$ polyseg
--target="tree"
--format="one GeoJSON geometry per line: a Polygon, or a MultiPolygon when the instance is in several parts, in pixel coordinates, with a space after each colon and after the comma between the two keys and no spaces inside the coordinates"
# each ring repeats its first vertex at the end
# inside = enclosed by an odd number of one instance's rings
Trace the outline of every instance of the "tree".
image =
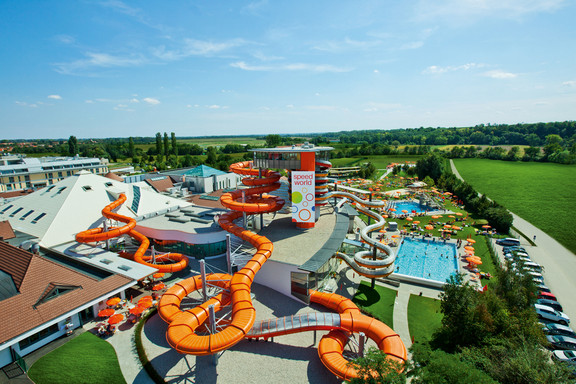
{"type": "Polygon", "coordinates": [[[435,183],[433,179],[429,176],[426,176],[423,181],[429,187],[434,187],[435,183]]]}
{"type": "Polygon", "coordinates": [[[130,158],[134,158],[135,156],[135,146],[133,137],[129,137],[128,154],[128,155],[130,158]]]}
{"type": "Polygon", "coordinates": [[[74,155],[78,154],[78,145],[77,138],[74,136],[70,136],[68,140],[68,153],[72,156],[76,156],[74,155]]]}
{"type": "Polygon", "coordinates": [[[350,380],[350,384],[375,384],[379,383],[396,384],[402,384],[406,382],[406,375],[403,371],[403,364],[391,359],[383,352],[376,348],[370,348],[365,354],[365,356],[348,363],[356,368],[358,374],[358,378],[354,378],[350,380]]]}
{"type": "Polygon", "coordinates": [[[163,153],[166,158],[167,158],[170,153],[169,142],[168,136],[166,132],[164,132],[163,145],[164,149],[163,153]]]}
{"type": "Polygon", "coordinates": [[[153,154],[157,155],[161,155],[163,154],[162,137],[160,132],[159,132],[157,133],[156,134],[156,153],[153,154]]]}
{"type": "Polygon", "coordinates": [[[207,154],[206,163],[207,164],[211,166],[215,166],[216,165],[218,160],[217,156],[217,152],[215,147],[209,146],[206,153],[207,154]]]}
{"type": "Polygon", "coordinates": [[[485,210],[484,215],[485,217],[496,230],[501,233],[508,233],[513,223],[513,218],[509,211],[505,208],[500,206],[501,207],[491,207],[485,210]]]}
{"type": "Polygon", "coordinates": [[[444,159],[436,153],[431,153],[424,156],[416,162],[416,171],[418,178],[422,180],[427,176],[430,176],[436,183],[442,174],[444,167],[444,159]]]}
{"type": "Polygon", "coordinates": [[[282,138],[280,135],[276,134],[268,134],[265,139],[266,141],[266,146],[269,147],[276,147],[282,144],[282,138]]]}
{"type": "Polygon", "coordinates": [[[178,156],[178,153],[177,140],[174,132],[171,132],[171,144],[172,154],[176,156],[178,156]]]}

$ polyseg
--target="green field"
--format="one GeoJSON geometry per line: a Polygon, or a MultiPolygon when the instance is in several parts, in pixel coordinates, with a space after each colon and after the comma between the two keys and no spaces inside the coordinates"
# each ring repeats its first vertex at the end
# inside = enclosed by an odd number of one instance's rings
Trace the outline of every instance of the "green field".
{"type": "Polygon", "coordinates": [[[334,167],[359,166],[364,163],[371,162],[378,169],[382,169],[387,167],[391,163],[415,162],[422,156],[414,155],[396,155],[392,156],[382,155],[378,156],[376,155],[374,156],[361,156],[349,158],[341,158],[329,159],[334,167]]]}
{"type": "Polygon", "coordinates": [[[434,332],[441,326],[442,316],[440,309],[440,300],[436,300],[428,297],[414,295],[410,295],[408,306],[408,319],[410,334],[414,341],[419,341],[430,340],[434,332]]]}
{"type": "Polygon", "coordinates": [[[107,342],[89,332],[85,332],[48,354],[44,356],[34,363],[28,372],[29,377],[37,384],[52,383],[70,384],[75,383],[97,384],[101,383],[114,384],[126,384],[123,377],[114,348],[107,342]]]}
{"type": "Polygon", "coordinates": [[[576,165],[565,165],[550,163],[537,163],[511,162],[480,159],[455,159],[454,163],[462,177],[476,189],[549,234],[574,253],[576,253],[576,219],[572,211],[576,204],[576,165]]]}

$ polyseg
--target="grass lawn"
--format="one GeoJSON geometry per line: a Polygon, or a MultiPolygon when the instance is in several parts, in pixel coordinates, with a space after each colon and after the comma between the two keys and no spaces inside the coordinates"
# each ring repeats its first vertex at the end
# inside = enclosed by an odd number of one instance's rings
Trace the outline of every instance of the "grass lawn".
{"type": "MultiPolygon", "coordinates": [[[[566,165],[550,163],[533,163],[500,161],[481,159],[455,159],[454,163],[462,177],[477,190],[491,198],[536,226],[553,237],[570,250],[576,254],[576,218],[571,211],[576,204],[576,165],[566,165]]],[[[531,233],[526,233],[527,237],[532,237],[531,233]]]]}
{"type": "Polygon", "coordinates": [[[360,166],[362,164],[367,162],[371,162],[377,169],[383,169],[387,167],[390,163],[396,163],[415,162],[423,156],[415,155],[375,155],[373,156],[360,156],[349,158],[335,158],[330,160],[334,167],[360,166]]]}
{"type": "Polygon", "coordinates": [[[30,378],[37,384],[57,383],[61,384],[72,383],[98,384],[103,383],[109,384],[126,383],[123,377],[114,348],[107,342],[89,332],[85,332],[43,357],[33,364],[28,373],[30,378]]]}
{"type": "Polygon", "coordinates": [[[366,281],[362,281],[353,299],[354,303],[365,312],[389,326],[393,329],[393,309],[396,296],[396,291],[391,289],[376,285],[374,289],[371,288],[371,283],[366,281]]]}
{"type": "Polygon", "coordinates": [[[435,330],[441,326],[442,315],[440,312],[440,301],[438,300],[422,296],[410,295],[408,306],[408,319],[410,334],[414,341],[419,341],[430,340],[435,330]]]}

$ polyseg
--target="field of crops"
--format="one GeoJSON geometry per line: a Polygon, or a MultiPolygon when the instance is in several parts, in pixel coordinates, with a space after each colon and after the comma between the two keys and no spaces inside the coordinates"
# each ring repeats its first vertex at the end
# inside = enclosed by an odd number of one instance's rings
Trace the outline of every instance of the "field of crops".
{"type": "Polygon", "coordinates": [[[500,203],[516,214],[530,222],[553,237],[576,254],[576,218],[572,210],[576,205],[576,165],[565,165],[550,163],[532,163],[497,161],[481,159],[455,159],[454,163],[462,177],[478,191],[485,194],[490,198],[500,203]]]}

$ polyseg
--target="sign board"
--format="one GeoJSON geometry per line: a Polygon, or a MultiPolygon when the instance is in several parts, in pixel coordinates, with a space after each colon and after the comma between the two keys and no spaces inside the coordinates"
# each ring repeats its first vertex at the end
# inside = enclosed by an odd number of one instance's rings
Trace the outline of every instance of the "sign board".
{"type": "Polygon", "coordinates": [[[315,173],[312,171],[294,171],[291,173],[292,183],[291,185],[292,189],[292,221],[302,223],[315,223],[315,173]]]}

